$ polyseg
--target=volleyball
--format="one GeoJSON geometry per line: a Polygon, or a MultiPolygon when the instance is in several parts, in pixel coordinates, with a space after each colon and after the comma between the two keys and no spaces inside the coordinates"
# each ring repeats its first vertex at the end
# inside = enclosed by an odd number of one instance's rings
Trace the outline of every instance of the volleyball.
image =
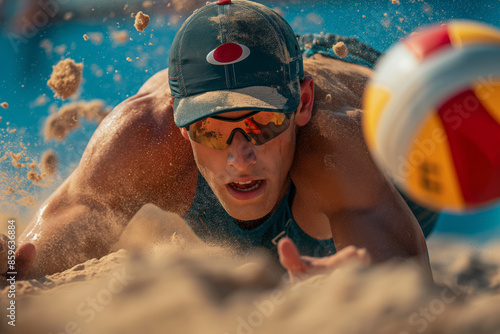
{"type": "Polygon", "coordinates": [[[391,47],[375,66],[375,72],[366,89],[363,104],[363,130],[368,148],[380,168],[385,171],[398,188],[420,203],[434,209],[448,209],[454,211],[463,211],[477,208],[491,204],[500,199],[500,31],[492,26],[473,21],[451,21],[443,24],[424,27],[391,47]]]}

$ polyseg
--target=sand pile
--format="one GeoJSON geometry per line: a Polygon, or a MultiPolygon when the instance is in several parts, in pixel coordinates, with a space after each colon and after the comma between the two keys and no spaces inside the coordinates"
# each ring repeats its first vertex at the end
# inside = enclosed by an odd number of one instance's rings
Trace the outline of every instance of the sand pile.
{"type": "MultiPolygon", "coordinates": [[[[144,240],[146,230],[157,236],[145,251],[136,253],[128,243],[129,251],[120,250],[99,260],[90,260],[67,271],[40,279],[18,283],[16,300],[17,310],[16,333],[59,333],[63,332],[102,333],[364,333],[492,333],[500,331],[500,320],[497,315],[500,308],[500,245],[479,249],[467,248],[464,243],[436,240],[430,242],[430,252],[437,286],[432,286],[412,263],[401,265],[388,263],[368,270],[350,266],[343,267],[328,275],[318,276],[291,286],[281,273],[272,270],[273,266],[264,256],[244,257],[236,255],[228,249],[200,244],[180,219],[149,205],[136,216],[128,233],[132,237],[137,230],[143,233],[137,240],[144,240]],[[165,236],[160,240],[158,227],[165,236]]],[[[8,301],[5,288],[1,293],[0,306],[3,310],[8,301]]],[[[2,333],[13,330],[4,321],[0,324],[2,333]]]]}

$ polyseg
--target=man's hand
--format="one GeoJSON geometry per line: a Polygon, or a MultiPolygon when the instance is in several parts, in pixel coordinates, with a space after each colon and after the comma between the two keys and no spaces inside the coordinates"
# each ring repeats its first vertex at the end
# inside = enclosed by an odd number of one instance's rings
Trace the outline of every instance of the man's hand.
{"type": "Polygon", "coordinates": [[[292,282],[296,282],[308,278],[317,274],[333,271],[340,266],[346,263],[353,262],[357,262],[367,266],[371,263],[371,258],[366,249],[360,249],[353,246],[349,246],[344,248],[333,255],[327,257],[319,258],[304,256],[300,256],[297,248],[292,240],[288,238],[282,238],[278,243],[278,252],[281,264],[287,269],[292,282]]]}
{"type": "MultiPolygon", "coordinates": [[[[34,244],[28,243],[24,243],[16,250],[15,255],[15,273],[17,271],[16,280],[20,280],[24,279],[27,275],[34,261],[36,252],[34,244]]],[[[4,234],[0,234],[0,288],[4,287],[6,283],[6,273],[14,270],[8,269],[8,237],[4,234]]]]}

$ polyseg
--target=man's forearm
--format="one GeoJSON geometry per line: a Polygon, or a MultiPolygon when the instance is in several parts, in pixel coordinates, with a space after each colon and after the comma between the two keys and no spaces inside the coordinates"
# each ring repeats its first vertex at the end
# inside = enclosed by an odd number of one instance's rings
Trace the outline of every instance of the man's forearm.
{"type": "Polygon", "coordinates": [[[118,216],[110,210],[93,210],[86,206],[80,205],[61,210],[57,215],[39,216],[37,222],[26,232],[21,240],[20,244],[28,242],[33,243],[36,249],[36,255],[34,264],[28,274],[28,278],[38,277],[62,271],[92,258],[99,258],[107,254],[113,245],[118,239],[126,225],[126,217],[118,216]]]}
{"type": "Polygon", "coordinates": [[[331,221],[332,234],[337,248],[341,249],[350,245],[367,249],[375,263],[393,259],[406,259],[413,258],[419,262],[426,270],[429,270],[429,263],[426,244],[424,237],[416,220],[411,214],[404,211],[400,212],[395,208],[391,208],[386,205],[385,208],[378,207],[371,210],[357,211],[346,211],[336,214],[331,221]]]}

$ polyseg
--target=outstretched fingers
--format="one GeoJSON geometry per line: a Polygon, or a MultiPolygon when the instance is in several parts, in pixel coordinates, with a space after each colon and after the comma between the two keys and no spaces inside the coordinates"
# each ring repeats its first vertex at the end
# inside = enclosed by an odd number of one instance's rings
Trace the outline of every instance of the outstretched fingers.
{"type": "Polygon", "coordinates": [[[349,262],[358,262],[362,264],[367,266],[371,264],[371,258],[369,254],[366,249],[362,248],[357,248],[354,246],[347,246],[336,253],[332,256],[326,257],[318,260],[316,264],[319,266],[326,268],[335,268],[349,262]]]}
{"type": "Polygon", "coordinates": [[[281,264],[291,273],[303,273],[307,271],[310,267],[310,265],[301,259],[299,252],[293,241],[289,238],[282,238],[278,243],[278,252],[281,264]]]}
{"type": "Polygon", "coordinates": [[[285,269],[287,269],[292,282],[295,282],[321,273],[330,272],[347,263],[359,263],[365,266],[369,266],[372,262],[369,254],[366,249],[353,246],[349,246],[342,249],[330,256],[319,258],[305,256],[301,256],[296,246],[292,240],[288,238],[282,238],[278,244],[278,252],[281,263],[285,269]]]}

